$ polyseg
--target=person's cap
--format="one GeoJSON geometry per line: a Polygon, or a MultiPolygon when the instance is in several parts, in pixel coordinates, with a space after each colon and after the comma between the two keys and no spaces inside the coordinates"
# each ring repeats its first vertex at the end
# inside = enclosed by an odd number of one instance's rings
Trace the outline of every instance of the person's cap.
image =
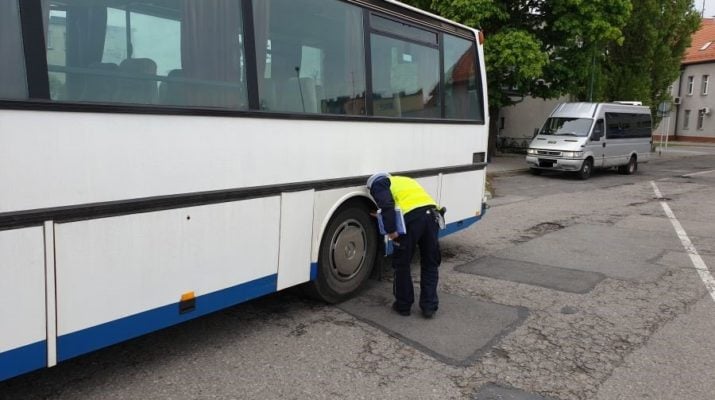
{"type": "Polygon", "coordinates": [[[389,178],[391,175],[388,173],[384,172],[380,172],[374,174],[368,178],[367,183],[367,188],[370,189],[374,183],[382,179],[389,178]]]}

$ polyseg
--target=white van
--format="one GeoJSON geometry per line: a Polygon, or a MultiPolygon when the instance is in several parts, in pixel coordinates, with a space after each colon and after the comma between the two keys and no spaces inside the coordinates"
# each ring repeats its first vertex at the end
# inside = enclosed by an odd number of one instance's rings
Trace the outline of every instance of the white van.
{"type": "Polygon", "coordinates": [[[535,135],[527,151],[526,161],[533,173],[538,174],[545,170],[570,171],[576,172],[581,179],[589,179],[594,168],[606,168],[617,167],[621,174],[635,174],[639,162],[647,162],[650,158],[652,150],[652,122],[650,108],[630,103],[562,103],[555,108],[542,128],[535,131],[535,135]]]}

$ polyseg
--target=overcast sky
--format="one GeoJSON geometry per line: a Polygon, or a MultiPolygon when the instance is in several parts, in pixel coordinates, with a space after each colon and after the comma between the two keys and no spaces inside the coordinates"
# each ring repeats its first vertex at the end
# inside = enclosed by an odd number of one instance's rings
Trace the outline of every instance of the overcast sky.
{"type": "Polygon", "coordinates": [[[702,11],[703,7],[703,3],[705,5],[704,10],[705,8],[704,16],[707,17],[711,17],[715,16],[715,0],[694,0],[694,3],[697,10],[702,11]]]}

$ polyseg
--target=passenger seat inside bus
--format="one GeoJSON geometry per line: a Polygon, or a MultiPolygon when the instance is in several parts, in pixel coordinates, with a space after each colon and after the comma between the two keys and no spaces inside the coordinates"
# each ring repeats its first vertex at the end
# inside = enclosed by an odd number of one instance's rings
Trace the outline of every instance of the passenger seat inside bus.
{"type": "Polygon", "coordinates": [[[156,78],[157,68],[157,64],[152,60],[148,58],[137,58],[135,59],[125,59],[119,66],[119,71],[121,75],[119,82],[119,87],[115,96],[115,101],[124,103],[141,104],[155,104],[158,98],[157,82],[156,78]]]}
{"type": "Polygon", "coordinates": [[[166,81],[162,81],[159,85],[159,100],[161,104],[168,105],[188,105],[187,91],[187,87],[186,83],[181,81],[184,77],[183,69],[174,69],[168,73],[166,81]]]}
{"type": "Polygon", "coordinates": [[[83,80],[83,86],[78,100],[85,102],[104,102],[113,100],[117,87],[117,79],[116,75],[119,68],[117,64],[113,63],[93,63],[87,68],[93,71],[84,75],[83,80]]]}

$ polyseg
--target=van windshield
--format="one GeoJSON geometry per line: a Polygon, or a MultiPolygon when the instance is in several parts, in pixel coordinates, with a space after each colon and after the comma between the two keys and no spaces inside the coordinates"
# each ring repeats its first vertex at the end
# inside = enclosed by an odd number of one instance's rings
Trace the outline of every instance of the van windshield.
{"type": "Polygon", "coordinates": [[[588,118],[574,118],[552,117],[547,119],[547,120],[540,132],[541,135],[570,136],[586,137],[589,133],[593,120],[588,118]]]}

